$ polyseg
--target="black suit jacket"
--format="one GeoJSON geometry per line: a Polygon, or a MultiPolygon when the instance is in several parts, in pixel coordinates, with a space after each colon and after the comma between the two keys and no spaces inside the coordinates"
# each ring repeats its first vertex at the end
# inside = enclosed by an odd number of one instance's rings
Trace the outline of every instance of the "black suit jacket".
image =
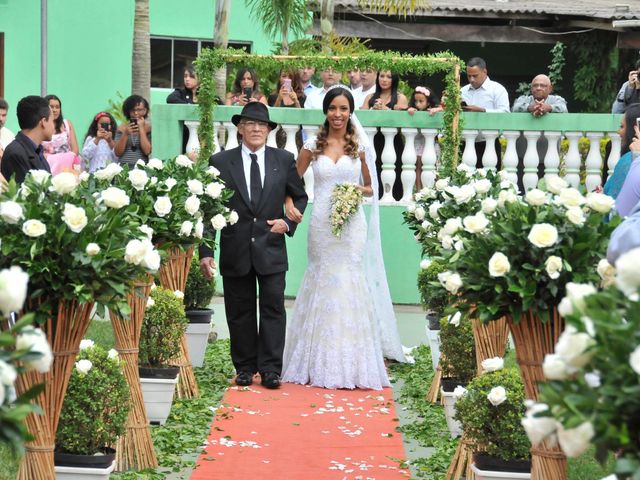
{"type": "MultiPolygon", "coordinates": [[[[238,277],[248,274],[252,266],[258,274],[268,275],[288,270],[288,262],[284,235],[270,232],[271,226],[267,224],[267,220],[283,218],[289,227],[288,235],[293,236],[297,225],[285,218],[283,205],[287,195],[291,196],[296,207],[302,213],[306,207],[308,198],[305,192],[303,183],[297,172],[294,156],[289,152],[267,146],[265,150],[265,176],[260,203],[255,210],[250,201],[245,178],[241,151],[240,147],[221,152],[212,156],[209,163],[220,171],[220,177],[225,183],[226,187],[235,190],[228,206],[239,214],[239,221],[235,224],[226,226],[220,233],[220,273],[224,276],[238,277]]],[[[201,258],[212,255],[211,249],[201,248],[200,253],[201,258]]]]}
{"type": "Polygon", "coordinates": [[[40,169],[50,172],[50,168],[48,162],[41,159],[35,152],[32,141],[21,132],[18,132],[14,140],[6,148],[0,162],[0,171],[7,181],[14,175],[17,183],[22,183],[28,171],[40,169]]]}

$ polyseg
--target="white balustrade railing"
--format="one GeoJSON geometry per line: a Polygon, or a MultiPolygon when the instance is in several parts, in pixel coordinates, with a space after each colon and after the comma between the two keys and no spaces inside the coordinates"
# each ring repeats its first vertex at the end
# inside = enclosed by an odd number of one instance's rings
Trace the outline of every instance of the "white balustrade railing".
{"type": "MultiPolygon", "coordinates": [[[[543,160],[545,176],[561,174],[573,187],[580,184],[582,171],[586,188],[590,191],[602,184],[602,170],[610,174],[620,157],[621,138],[617,133],[610,131],[599,132],[524,130],[476,130],[470,129],[460,132],[464,143],[461,161],[473,169],[477,163],[475,139],[487,141],[482,160],[483,168],[495,169],[499,162],[496,152],[492,146],[497,138],[505,139],[506,145],[501,161],[508,178],[514,182],[521,181],[525,189],[533,188],[538,183],[539,142],[542,138],[548,144],[543,160]],[[608,158],[604,159],[601,152],[600,143],[606,134],[611,141],[611,149],[608,158]],[[591,143],[584,163],[580,154],[579,143],[585,136],[591,143]],[[561,163],[560,152],[560,142],[564,139],[568,140],[568,149],[561,163]],[[515,146],[520,136],[526,145],[524,152],[515,146]]],[[[375,135],[380,132],[383,138],[383,148],[379,152],[382,168],[377,174],[382,185],[381,204],[402,204],[410,202],[418,179],[424,187],[434,184],[439,153],[438,138],[440,131],[434,128],[421,129],[413,127],[400,128],[365,126],[365,130],[372,144],[375,135]],[[420,178],[416,177],[416,140],[419,136],[422,149],[420,178]],[[402,134],[404,147],[400,153],[394,148],[394,139],[397,134],[402,134]],[[399,181],[401,188],[400,198],[394,198],[393,187],[399,181]],[[400,179],[396,173],[396,164],[401,165],[400,179]]],[[[280,130],[286,139],[284,148],[297,158],[296,136],[300,125],[283,124],[270,132],[267,142],[269,146],[276,147],[276,136],[280,130]]],[[[224,150],[238,146],[237,128],[229,121],[214,123],[214,138],[218,138],[218,131],[226,132],[224,150]]],[[[187,153],[200,149],[197,134],[198,121],[184,121],[190,133],[186,148],[187,153]]],[[[313,192],[313,173],[309,168],[303,178],[311,200],[313,192]]],[[[316,133],[318,125],[303,125],[304,135],[308,138],[316,133]]],[[[215,153],[222,148],[216,143],[215,153]]]]}

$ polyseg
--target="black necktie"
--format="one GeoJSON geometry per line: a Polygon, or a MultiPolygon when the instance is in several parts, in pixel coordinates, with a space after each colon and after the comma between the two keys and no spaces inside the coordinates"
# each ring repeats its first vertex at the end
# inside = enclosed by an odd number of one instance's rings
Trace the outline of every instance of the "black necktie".
{"type": "Polygon", "coordinates": [[[49,163],[48,162],[45,158],[43,153],[43,149],[42,145],[40,145],[36,148],[36,152],[40,160],[42,169],[48,171],[50,171],[49,163]]]}
{"type": "Polygon", "coordinates": [[[262,190],[262,184],[261,180],[260,171],[257,161],[257,156],[254,152],[249,154],[252,162],[251,164],[250,177],[250,187],[251,201],[254,208],[258,206],[262,190]]]}

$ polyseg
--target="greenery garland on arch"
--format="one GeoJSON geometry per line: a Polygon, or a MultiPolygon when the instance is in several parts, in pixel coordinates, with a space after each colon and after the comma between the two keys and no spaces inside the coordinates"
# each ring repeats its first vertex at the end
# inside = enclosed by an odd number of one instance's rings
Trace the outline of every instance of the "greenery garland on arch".
{"type": "Polygon", "coordinates": [[[460,124],[460,70],[464,65],[460,59],[448,51],[430,55],[413,55],[390,52],[371,51],[354,56],[337,57],[324,54],[300,56],[254,55],[241,50],[230,49],[203,49],[195,63],[200,82],[198,97],[200,124],[198,130],[201,145],[199,161],[207,161],[213,150],[213,113],[216,102],[216,90],[214,72],[225,64],[236,64],[272,73],[278,72],[283,66],[296,69],[312,66],[319,70],[330,68],[343,72],[354,69],[390,70],[401,75],[409,73],[420,75],[432,75],[438,73],[445,73],[445,88],[443,95],[446,99],[443,117],[443,141],[441,147],[441,160],[440,173],[446,176],[457,166],[459,154],[460,124]]]}

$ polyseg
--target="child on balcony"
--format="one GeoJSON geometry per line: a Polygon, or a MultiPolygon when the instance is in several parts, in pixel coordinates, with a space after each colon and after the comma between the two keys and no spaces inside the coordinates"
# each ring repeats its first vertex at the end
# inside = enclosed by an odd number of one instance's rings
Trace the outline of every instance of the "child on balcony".
{"type": "MultiPolygon", "coordinates": [[[[414,91],[410,99],[408,111],[409,115],[413,116],[416,111],[426,111],[433,116],[436,112],[444,110],[429,87],[417,86],[414,91]]],[[[424,134],[420,133],[415,137],[416,163],[416,191],[422,190],[421,174],[422,170],[422,155],[424,150],[425,140],[424,134]]]]}

